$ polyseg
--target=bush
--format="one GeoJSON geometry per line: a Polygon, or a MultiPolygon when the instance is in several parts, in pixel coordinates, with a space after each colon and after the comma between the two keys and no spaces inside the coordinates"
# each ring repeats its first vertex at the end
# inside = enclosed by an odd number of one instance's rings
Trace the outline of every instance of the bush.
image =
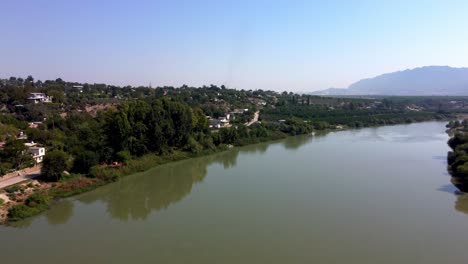
{"type": "Polygon", "coordinates": [[[40,192],[36,192],[31,195],[25,200],[25,205],[31,207],[44,207],[42,206],[48,207],[49,203],[49,197],[44,193],[40,192]]]}
{"type": "Polygon", "coordinates": [[[131,161],[131,153],[127,150],[123,150],[119,152],[116,155],[117,161],[120,162],[124,163],[125,165],[130,159],[131,161]]]}
{"type": "Polygon", "coordinates": [[[90,170],[90,176],[101,180],[108,181],[113,181],[117,179],[118,177],[118,175],[116,175],[115,170],[100,166],[101,165],[95,165],[97,166],[93,166],[90,170]]]}
{"type": "Polygon", "coordinates": [[[24,219],[35,215],[40,213],[49,208],[49,197],[45,193],[38,192],[34,193],[25,200],[24,204],[15,205],[8,210],[8,217],[9,221],[16,221],[24,219]]]}
{"type": "Polygon", "coordinates": [[[21,204],[19,205],[15,205],[8,210],[8,217],[9,221],[18,221],[32,216],[39,213],[36,209],[28,207],[28,206],[21,204]]]}
{"type": "Polygon", "coordinates": [[[57,187],[52,191],[51,195],[56,198],[63,197],[67,197],[95,189],[105,183],[105,182],[97,179],[93,179],[77,175],[75,177],[63,183],[57,187]]]}
{"type": "Polygon", "coordinates": [[[4,204],[5,201],[1,198],[0,199],[0,206],[4,204]]]}
{"type": "Polygon", "coordinates": [[[203,146],[199,143],[192,137],[190,137],[188,141],[188,143],[186,149],[191,152],[196,154],[201,152],[203,150],[203,146]]]}
{"type": "Polygon", "coordinates": [[[20,190],[20,187],[17,185],[12,186],[7,188],[5,188],[5,191],[9,194],[15,193],[16,192],[20,190]]]}

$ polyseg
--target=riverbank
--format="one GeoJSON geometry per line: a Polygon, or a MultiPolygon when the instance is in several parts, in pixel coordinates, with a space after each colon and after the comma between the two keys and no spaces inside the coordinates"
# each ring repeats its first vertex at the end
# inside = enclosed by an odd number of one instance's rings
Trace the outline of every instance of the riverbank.
{"type": "MultiPolygon", "coordinates": [[[[10,202],[0,206],[3,210],[7,209],[8,213],[7,215],[0,216],[0,223],[4,224],[10,221],[15,221],[30,217],[40,213],[48,209],[50,204],[55,200],[79,194],[85,192],[93,190],[99,187],[118,180],[120,178],[136,173],[146,171],[157,166],[177,161],[214,154],[225,151],[232,147],[228,145],[222,145],[213,149],[200,151],[196,153],[185,151],[176,150],[164,155],[148,154],[138,158],[127,161],[123,166],[115,167],[96,166],[92,168],[89,176],[78,174],[74,174],[67,176],[58,182],[54,183],[43,182],[45,188],[40,187],[33,190],[32,194],[38,193],[34,202],[31,202],[28,197],[20,196],[25,193],[21,188],[8,192],[11,197],[10,202]]],[[[261,138],[256,138],[254,142],[249,142],[242,145],[247,145],[276,140],[288,137],[286,133],[275,133],[269,137],[261,138]]],[[[328,129],[327,132],[338,131],[342,131],[349,128],[345,127],[341,129],[328,129]]]]}
{"type": "Polygon", "coordinates": [[[456,186],[460,191],[464,192],[468,192],[468,157],[467,153],[468,149],[467,145],[468,143],[468,119],[466,119],[466,116],[456,116],[459,118],[457,120],[451,121],[445,126],[448,128],[446,132],[449,134],[450,138],[448,144],[452,150],[447,154],[448,172],[452,176],[451,180],[452,184],[456,186]],[[463,117],[462,121],[460,121],[460,117],[463,117]]]}

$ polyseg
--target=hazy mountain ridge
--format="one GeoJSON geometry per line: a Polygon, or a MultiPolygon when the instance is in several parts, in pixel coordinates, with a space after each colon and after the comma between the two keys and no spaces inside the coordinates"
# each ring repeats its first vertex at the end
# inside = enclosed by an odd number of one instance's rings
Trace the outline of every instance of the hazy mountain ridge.
{"type": "Polygon", "coordinates": [[[383,74],[373,78],[363,79],[350,85],[347,89],[342,89],[332,88],[310,93],[316,95],[399,95],[403,96],[408,95],[468,95],[468,68],[454,68],[446,66],[428,66],[424,67],[389,73],[383,74]]]}

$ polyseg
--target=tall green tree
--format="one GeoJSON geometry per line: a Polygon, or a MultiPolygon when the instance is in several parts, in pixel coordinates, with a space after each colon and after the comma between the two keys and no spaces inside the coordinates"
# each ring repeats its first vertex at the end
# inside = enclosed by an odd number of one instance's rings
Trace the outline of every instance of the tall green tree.
{"type": "Polygon", "coordinates": [[[41,170],[41,175],[46,179],[52,181],[59,181],[62,176],[64,171],[68,169],[69,160],[69,156],[64,152],[60,150],[53,150],[46,153],[41,170]]]}

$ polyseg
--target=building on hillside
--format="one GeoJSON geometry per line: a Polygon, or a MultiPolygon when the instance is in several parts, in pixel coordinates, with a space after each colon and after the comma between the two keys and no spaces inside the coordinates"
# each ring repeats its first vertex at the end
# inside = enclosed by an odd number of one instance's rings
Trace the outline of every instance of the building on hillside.
{"type": "Polygon", "coordinates": [[[45,155],[45,148],[43,147],[39,147],[35,146],[33,147],[29,147],[29,152],[32,156],[36,163],[40,163],[42,162],[45,155]]]}
{"type": "Polygon", "coordinates": [[[43,123],[41,122],[30,122],[29,124],[28,122],[28,127],[31,128],[39,128],[37,127],[43,123]]]}
{"type": "Polygon", "coordinates": [[[27,138],[28,138],[26,134],[23,133],[25,132],[20,131],[19,135],[17,137],[18,140],[27,140],[27,138]]]}
{"type": "Polygon", "coordinates": [[[248,112],[249,109],[245,108],[246,109],[233,109],[235,110],[230,113],[232,114],[242,114],[246,112],[248,112]]]}
{"type": "Polygon", "coordinates": [[[82,92],[84,87],[82,86],[84,85],[73,85],[72,88],[80,92],[82,92]]]}
{"type": "Polygon", "coordinates": [[[29,147],[33,147],[37,146],[37,143],[33,141],[25,143],[24,144],[25,146],[29,148],[29,147]]]}
{"type": "Polygon", "coordinates": [[[30,93],[29,97],[27,98],[28,102],[35,103],[48,103],[52,102],[52,97],[50,96],[48,96],[44,93],[30,93]]]}
{"type": "Polygon", "coordinates": [[[209,128],[216,129],[217,129],[229,126],[229,121],[227,117],[220,117],[218,118],[210,118],[209,121],[209,128]]]}

